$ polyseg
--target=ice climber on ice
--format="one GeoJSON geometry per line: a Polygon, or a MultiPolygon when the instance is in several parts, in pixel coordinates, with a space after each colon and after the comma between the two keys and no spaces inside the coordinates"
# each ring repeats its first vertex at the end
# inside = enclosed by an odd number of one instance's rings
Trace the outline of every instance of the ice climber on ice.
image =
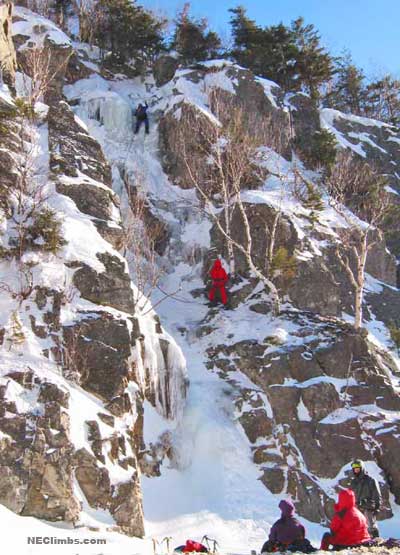
{"type": "Polygon", "coordinates": [[[145,133],[149,135],[149,122],[147,113],[148,107],[148,103],[147,105],[146,101],[144,105],[140,103],[137,108],[134,114],[136,118],[136,122],[134,134],[138,134],[139,130],[143,123],[144,123],[145,127],[145,133]]]}
{"type": "Polygon", "coordinates": [[[209,292],[209,299],[212,303],[214,301],[217,290],[221,301],[226,306],[227,300],[227,295],[225,287],[228,280],[228,276],[226,272],[222,266],[221,262],[218,258],[214,263],[214,264],[210,272],[210,276],[212,280],[212,286],[209,292]]]}
{"type": "Polygon", "coordinates": [[[289,500],[281,500],[279,506],[281,513],[281,518],[275,522],[271,528],[268,541],[263,546],[261,552],[266,553],[281,551],[292,550],[309,553],[317,550],[311,546],[309,541],[305,539],[306,531],[303,525],[294,517],[295,509],[293,503],[289,500]]]}
{"type": "Polygon", "coordinates": [[[380,508],[382,499],[379,485],[375,479],[366,473],[363,462],[360,460],[355,460],[351,465],[354,477],[351,482],[350,487],[354,492],[358,509],[365,515],[368,523],[369,532],[372,537],[379,537],[379,531],[375,521],[380,508]]]}
{"type": "Polygon", "coordinates": [[[368,529],[368,525],[366,517],[357,509],[355,495],[351,489],[347,489],[339,492],[338,503],[334,505],[335,512],[330,525],[330,532],[325,533],[322,539],[320,549],[324,550],[328,550],[331,544],[334,548],[341,547],[348,547],[361,545],[371,539],[368,529]]]}

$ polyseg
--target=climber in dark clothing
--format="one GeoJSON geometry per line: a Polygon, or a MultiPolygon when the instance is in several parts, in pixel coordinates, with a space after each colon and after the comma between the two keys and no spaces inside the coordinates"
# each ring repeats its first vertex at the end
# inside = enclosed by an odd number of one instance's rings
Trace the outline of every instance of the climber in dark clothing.
{"type": "Polygon", "coordinates": [[[357,508],[364,514],[367,519],[369,532],[372,537],[379,537],[379,531],[375,521],[381,505],[382,499],[379,485],[376,480],[366,473],[363,462],[360,460],[355,460],[351,465],[354,476],[350,484],[351,489],[355,495],[357,508]]]}
{"type": "Polygon", "coordinates": [[[262,548],[260,553],[266,553],[280,551],[295,551],[307,553],[312,553],[316,550],[305,537],[306,533],[304,526],[295,518],[294,513],[295,509],[293,503],[289,500],[281,500],[279,506],[281,513],[281,518],[274,523],[270,531],[269,538],[262,548]]]}
{"type": "Polygon", "coordinates": [[[147,113],[148,107],[148,103],[147,105],[146,101],[144,105],[140,103],[135,111],[136,123],[134,133],[138,134],[139,130],[143,123],[144,123],[145,127],[145,133],[149,135],[149,122],[147,113]]]}

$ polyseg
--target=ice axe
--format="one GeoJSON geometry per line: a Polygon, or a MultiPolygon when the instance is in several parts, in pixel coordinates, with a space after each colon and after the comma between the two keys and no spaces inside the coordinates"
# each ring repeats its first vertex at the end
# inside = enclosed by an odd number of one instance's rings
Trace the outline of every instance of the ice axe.
{"type": "Polygon", "coordinates": [[[205,541],[207,545],[209,551],[211,551],[210,544],[209,542],[212,542],[213,545],[212,552],[214,554],[217,552],[218,544],[217,540],[210,538],[206,535],[204,535],[202,539],[202,542],[205,541]]]}
{"type": "Polygon", "coordinates": [[[169,537],[164,537],[161,543],[162,545],[165,541],[166,544],[167,550],[168,555],[170,552],[170,541],[172,540],[172,536],[167,536],[169,537]]]}

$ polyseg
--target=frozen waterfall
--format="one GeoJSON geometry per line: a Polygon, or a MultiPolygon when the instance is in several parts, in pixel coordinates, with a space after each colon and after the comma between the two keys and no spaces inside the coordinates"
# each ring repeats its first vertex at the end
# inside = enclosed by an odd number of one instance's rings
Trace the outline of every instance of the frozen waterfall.
{"type": "Polygon", "coordinates": [[[79,107],[76,112],[78,116],[87,121],[87,119],[98,121],[105,129],[110,138],[117,138],[126,139],[132,133],[132,109],[128,102],[124,100],[121,96],[114,92],[110,91],[101,91],[97,92],[93,92],[82,99],[79,107]]]}

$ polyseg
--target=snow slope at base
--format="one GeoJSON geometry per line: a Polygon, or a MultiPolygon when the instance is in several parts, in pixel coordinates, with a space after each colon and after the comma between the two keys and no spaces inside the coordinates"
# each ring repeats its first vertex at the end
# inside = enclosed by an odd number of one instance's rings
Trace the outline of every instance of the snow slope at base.
{"type": "Polygon", "coordinates": [[[2,525],[2,552],[7,553],[16,553],[20,555],[62,554],[69,555],[75,554],[84,555],[133,555],[152,555],[152,542],[148,540],[142,540],[129,538],[120,534],[105,531],[100,533],[91,532],[86,529],[61,529],[59,524],[40,521],[31,517],[19,517],[0,504],[0,518],[2,525]],[[39,544],[28,544],[28,539],[38,538],[48,543],[39,544]],[[93,542],[105,539],[105,544],[86,543],[82,542],[93,542]],[[61,541],[68,542],[70,538],[70,543],[57,543],[61,541]]]}
{"type": "MultiPolygon", "coordinates": [[[[16,553],[20,555],[47,555],[55,553],[63,555],[154,555],[153,544],[150,539],[144,540],[128,537],[112,532],[92,532],[85,529],[72,529],[62,528],[60,524],[41,521],[31,517],[19,517],[0,504],[0,519],[2,523],[2,549],[4,553],[16,553]],[[34,540],[48,543],[37,544],[29,543],[34,540]],[[93,543],[99,540],[107,543],[93,543]]],[[[177,520],[165,521],[166,536],[174,535],[171,541],[171,547],[179,544],[178,538],[201,538],[198,534],[199,529],[210,529],[209,537],[220,539],[220,555],[250,555],[251,546],[246,545],[242,550],[239,547],[245,534],[251,534],[255,541],[254,548],[258,553],[266,537],[264,530],[256,528],[252,521],[230,522],[230,530],[225,522],[216,515],[208,513],[199,513],[195,515],[187,515],[177,520]]],[[[307,525],[308,535],[312,540],[315,546],[319,546],[320,536],[318,527],[307,525]]],[[[350,549],[339,552],[343,555],[352,555],[360,551],[350,549]]],[[[167,555],[165,549],[157,547],[157,555],[167,555]]],[[[382,535],[387,537],[391,533],[385,533],[384,527],[381,523],[382,535]]],[[[398,555],[400,550],[390,550],[391,555],[398,555]]],[[[322,551],[317,553],[326,553],[322,551]]]]}
{"type": "Polygon", "coordinates": [[[158,537],[173,534],[180,544],[192,536],[200,540],[204,534],[217,539],[224,551],[248,552],[250,547],[254,549],[260,547],[272,523],[278,518],[277,498],[268,492],[258,479],[260,473],[251,462],[251,453],[245,436],[235,422],[230,387],[205,368],[202,362],[204,356],[201,350],[182,341],[180,345],[189,363],[188,370],[190,381],[189,395],[183,419],[175,433],[175,443],[177,468],[163,467],[161,478],[142,478],[147,534],[158,537]]]}

